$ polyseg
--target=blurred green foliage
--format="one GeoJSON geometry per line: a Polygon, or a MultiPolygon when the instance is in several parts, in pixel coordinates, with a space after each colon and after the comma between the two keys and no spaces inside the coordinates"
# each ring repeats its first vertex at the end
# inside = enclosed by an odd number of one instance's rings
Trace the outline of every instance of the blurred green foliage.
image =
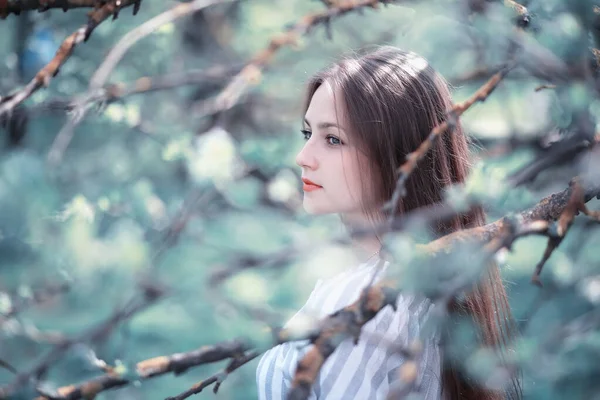
{"type": "MultiPolygon", "coordinates": [[[[481,65],[473,50],[477,40],[485,46],[485,64],[497,65],[505,59],[507,44],[501,37],[513,29],[511,11],[498,2],[490,4],[490,14],[469,16],[471,35],[464,28],[463,8],[445,1],[410,3],[350,14],[332,22],[333,40],[327,40],[324,27],[316,27],[296,49],[282,48],[257,85],[250,90],[250,98],[260,99],[253,109],[256,126],[240,123],[228,130],[204,132],[189,104],[203,92],[203,84],[133,96],[98,108],[80,124],[61,164],[55,169],[46,165],[47,151],[68,115],[41,107],[54,99],[72,98],[86,90],[89,79],[111,47],[133,27],[168,8],[172,2],[144,1],[137,17],[124,9],[117,20],[104,23],[74,53],[47,89],[40,90],[21,106],[28,114],[28,127],[18,146],[6,145],[0,156],[0,309],[9,309],[11,298],[26,298],[49,282],[72,281],[71,291],[24,311],[1,325],[0,357],[21,370],[30,367],[53,346],[31,332],[56,332],[72,336],[107,317],[135,293],[138,275],[150,268],[153,278],[171,288],[171,296],[119,326],[109,338],[93,346],[96,355],[110,364],[121,363],[130,370],[142,359],[179,352],[243,336],[266,346],[270,336],[266,326],[223,298],[279,313],[281,324],[304,303],[317,278],[345,268],[344,248],[323,244],[342,229],[336,217],[309,218],[301,212],[294,156],[301,146],[300,123],[304,84],[313,73],[344,54],[364,46],[390,44],[421,53],[450,81],[481,65]],[[236,262],[236,253],[263,255],[293,247],[305,250],[274,268],[249,269],[224,282],[216,295],[207,284],[213,272],[236,262]],[[216,192],[214,199],[197,208],[180,236],[157,261],[152,256],[164,244],[163,235],[191,192],[216,192]],[[235,177],[243,166],[256,169],[268,177],[267,183],[255,176],[235,177]]],[[[588,277],[598,275],[599,256],[594,246],[600,239],[599,231],[579,222],[546,265],[543,280],[556,292],[529,320],[523,338],[518,341],[516,355],[524,364],[524,387],[527,398],[588,398],[597,391],[598,332],[584,334],[550,349],[540,350],[542,339],[599,302],[600,283],[588,277]]],[[[226,22],[218,44],[183,44],[184,30],[200,28],[183,20],[168,25],[136,44],[111,74],[110,83],[129,82],[143,76],[154,76],[246,60],[267,45],[270,38],[306,13],[323,9],[317,1],[258,0],[240,3],[237,17],[226,22]]],[[[599,108],[595,93],[582,85],[570,87],[562,104],[554,91],[533,91],[540,81],[515,81],[504,82],[490,98],[467,112],[462,121],[476,140],[540,134],[549,124],[568,125],[575,109],[588,108],[597,116],[599,108]]],[[[565,188],[570,176],[557,175],[551,186],[509,189],[502,179],[535,157],[531,149],[523,149],[491,159],[474,147],[474,169],[466,191],[485,202],[490,220],[535,204],[544,195],[565,188]]],[[[546,238],[532,237],[519,240],[502,264],[514,315],[522,323],[541,291],[529,284],[530,274],[542,255],[546,238]]],[[[563,1],[530,2],[529,7],[537,13],[538,41],[568,60],[585,31],[563,1]]],[[[221,364],[197,367],[180,376],[167,375],[100,395],[98,399],[163,398],[176,395],[225,366],[221,364]]],[[[87,360],[88,346],[72,348],[49,372],[45,380],[52,387],[76,383],[100,374],[87,360]]],[[[11,15],[0,27],[0,95],[23,85],[16,69],[15,33],[21,17],[11,15]]],[[[85,10],[53,11],[30,14],[28,23],[49,25],[57,37],[65,37],[86,22],[85,10]]],[[[229,376],[219,391],[218,399],[256,399],[254,377],[256,359],[229,376]]],[[[467,324],[453,349],[472,361],[472,371],[480,373],[493,370],[493,360],[474,347],[467,324]]],[[[411,234],[392,239],[406,268],[413,262],[411,234]]],[[[481,82],[458,84],[454,96],[458,102],[470,96],[481,82]]],[[[0,369],[0,383],[12,380],[10,372],[0,369]]],[[[30,390],[18,398],[32,398],[30,390]]],[[[212,397],[209,389],[199,397],[212,397]]]]}

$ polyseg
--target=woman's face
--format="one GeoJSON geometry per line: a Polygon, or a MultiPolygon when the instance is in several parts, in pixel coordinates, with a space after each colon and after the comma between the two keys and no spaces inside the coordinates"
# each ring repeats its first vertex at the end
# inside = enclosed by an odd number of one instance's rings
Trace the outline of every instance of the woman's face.
{"type": "MultiPolygon", "coordinates": [[[[355,147],[348,131],[349,127],[345,125],[344,111],[338,101],[336,105],[332,87],[325,82],[319,86],[312,98],[305,116],[304,131],[306,142],[296,158],[296,162],[302,169],[304,195],[303,204],[305,210],[312,214],[340,213],[349,218],[362,214],[361,200],[362,196],[361,175],[360,166],[367,165],[366,156],[355,147]]],[[[336,92],[336,98],[341,99],[340,95],[336,92]]]]}

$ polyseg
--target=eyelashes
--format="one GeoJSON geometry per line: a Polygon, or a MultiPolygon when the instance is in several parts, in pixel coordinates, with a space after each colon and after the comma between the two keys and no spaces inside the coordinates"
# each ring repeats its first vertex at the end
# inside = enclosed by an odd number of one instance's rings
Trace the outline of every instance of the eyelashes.
{"type": "MultiPolygon", "coordinates": [[[[337,137],[333,135],[327,135],[325,139],[330,146],[337,146],[345,144],[337,137]]],[[[303,134],[305,140],[309,140],[313,133],[309,130],[303,129],[301,129],[301,133],[303,134]]]]}

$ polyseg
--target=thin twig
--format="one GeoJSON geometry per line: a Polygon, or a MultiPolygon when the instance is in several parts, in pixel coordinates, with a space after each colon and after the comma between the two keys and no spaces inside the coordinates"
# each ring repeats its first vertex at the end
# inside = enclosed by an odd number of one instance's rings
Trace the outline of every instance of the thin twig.
{"type": "Polygon", "coordinates": [[[80,97],[73,113],[69,120],[58,133],[48,153],[48,161],[51,166],[55,166],[62,160],[63,156],[73,137],[75,128],[83,118],[90,104],[90,99],[103,98],[102,88],[111,72],[129,49],[136,43],[162,26],[191,13],[215,4],[227,2],[235,0],[196,0],[188,3],[180,3],[146,22],[126,34],[111,50],[103,62],[91,78],[88,91],[80,97]]]}
{"type": "MultiPolygon", "coordinates": [[[[216,66],[201,70],[193,70],[182,72],[172,73],[159,76],[146,76],[139,78],[132,82],[122,82],[108,85],[96,94],[98,95],[88,99],[90,105],[95,102],[108,104],[122,100],[130,96],[158,91],[173,89],[188,85],[193,85],[208,82],[217,82],[232,76],[240,70],[241,66],[216,66]]],[[[44,102],[29,109],[30,114],[36,114],[55,111],[60,111],[73,112],[80,104],[80,99],[61,98],[63,99],[51,99],[44,102]]]]}
{"type": "Polygon", "coordinates": [[[271,62],[278,51],[286,46],[296,47],[301,36],[305,35],[315,26],[322,24],[327,25],[331,23],[332,18],[344,15],[350,12],[361,10],[366,7],[376,8],[381,4],[393,3],[395,1],[371,0],[350,0],[328,4],[329,8],[322,12],[309,14],[301,18],[294,24],[282,33],[272,38],[266,48],[256,54],[219,94],[216,98],[202,102],[193,108],[202,116],[213,115],[228,110],[237,104],[242,96],[250,86],[259,83],[262,75],[262,70],[271,62]]]}
{"type": "Polygon", "coordinates": [[[116,327],[121,322],[130,318],[137,313],[145,309],[157,301],[164,294],[155,287],[148,287],[142,299],[135,299],[131,301],[124,307],[116,312],[104,321],[85,331],[74,338],[64,341],[57,345],[31,368],[24,372],[19,373],[12,382],[0,388],[0,399],[4,399],[10,397],[14,392],[25,384],[31,379],[35,379],[42,374],[54,363],[63,356],[66,351],[77,343],[88,342],[94,342],[104,337],[116,327]]]}
{"type": "Polygon", "coordinates": [[[24,310],[33,305],[40,304],[55,296],[67,292],[71,286],[69,282],[65,282],[57,284],[49,284],[33,291],[32,295],[21,300],[13,302],[11,307],[6,314],[0,314],[0,328],[3,319],[8,319],[13,317],[20,313],[24,310]]]}
{"type": "Polygon", "coordinates": [[[540,85],[535,88],[534,89],[535,92],[538,92],[547,89],[556,89],[556,85],[552,84],[544,84],[540,85]]]}
{"type": "Polygon", "coordinates": [[[129,49],[140,40],[149,35],[161,27],[177,19],[179,19],[194,12],[215,4],[230,2],[236,0],[196,0],[188,3],[179,3],[170,9],[147,21],[129,32],[113,47],[105,58],[102,64],[97,68],[90,81],[89,87],[90,91],[100,89],[105,85],[106,81],[111,73],[122,58],[129,49]]]}
{"type": "Polygon", "coordinates": [[[166,400],[183,400],[191,396],[200,393],[205,388],[214,383],[215,385],[212,391],[216,394],[219,390],[220,386],[230,373],[254,359],[260,355],[260,353],[256,351],[250,351],[240,357],[234,357],[228,365],[223,369],[210,377],[199,382],[194,385],[189,389],[182,393],[176,396],[167,398],[166,400]]]}
{"type": "MultiPolygon", "coordinates": [[[[76,385],[70,385],[62,387],[57,390],[61,400],[75,400],[91,398],[104,391],[128,385],[137,380],[144,380],[170,373],[177,375],[183,373],[190,368],[231,358],[235,360],[244,356],[249,346],[242,340],[233,340],[210,346],[203,346],[196,350],[184,353],[178,353],[167,356],[161,356],[141,361],[136,364],[135,378],[130,378],[119,375],[114,369],[103,375],[76,385]]],[[[43,394],[34,400],[49,400],[49,394],[43,394]]]]}

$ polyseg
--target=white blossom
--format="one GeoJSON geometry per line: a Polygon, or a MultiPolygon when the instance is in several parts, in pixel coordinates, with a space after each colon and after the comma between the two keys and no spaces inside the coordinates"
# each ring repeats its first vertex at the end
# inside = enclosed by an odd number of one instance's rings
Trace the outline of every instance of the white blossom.
{"type": "Polygon", "coordinates": [[[222,184],[235,179],[241,169],[242,165],[241,161],[238,156],[234,140],[229,133],[220,127],[216,127],[197,138],[195,145],[195,151],[189,155],[188,164],[189,171],[197,181],[202,181],[206,179],[211,179],[217,184],[222,184]]]}
{"type": "Polygon", "coordinates": [[[298,179],[291,171],[282,169],[268,185],[267,190],[269,198],[273,201],[286,203],[298,197],[299,193],[298,192],[297,185],[294,184],[298,179]]]}
{"type": "Polygon", "coordinates": [[[591,277],[580,282],[579,285],[580,290],[584,297],[590,301],[591,303],[596,304],[600,303],[600,275],[596,275],[598,276],[591,277]]]}

